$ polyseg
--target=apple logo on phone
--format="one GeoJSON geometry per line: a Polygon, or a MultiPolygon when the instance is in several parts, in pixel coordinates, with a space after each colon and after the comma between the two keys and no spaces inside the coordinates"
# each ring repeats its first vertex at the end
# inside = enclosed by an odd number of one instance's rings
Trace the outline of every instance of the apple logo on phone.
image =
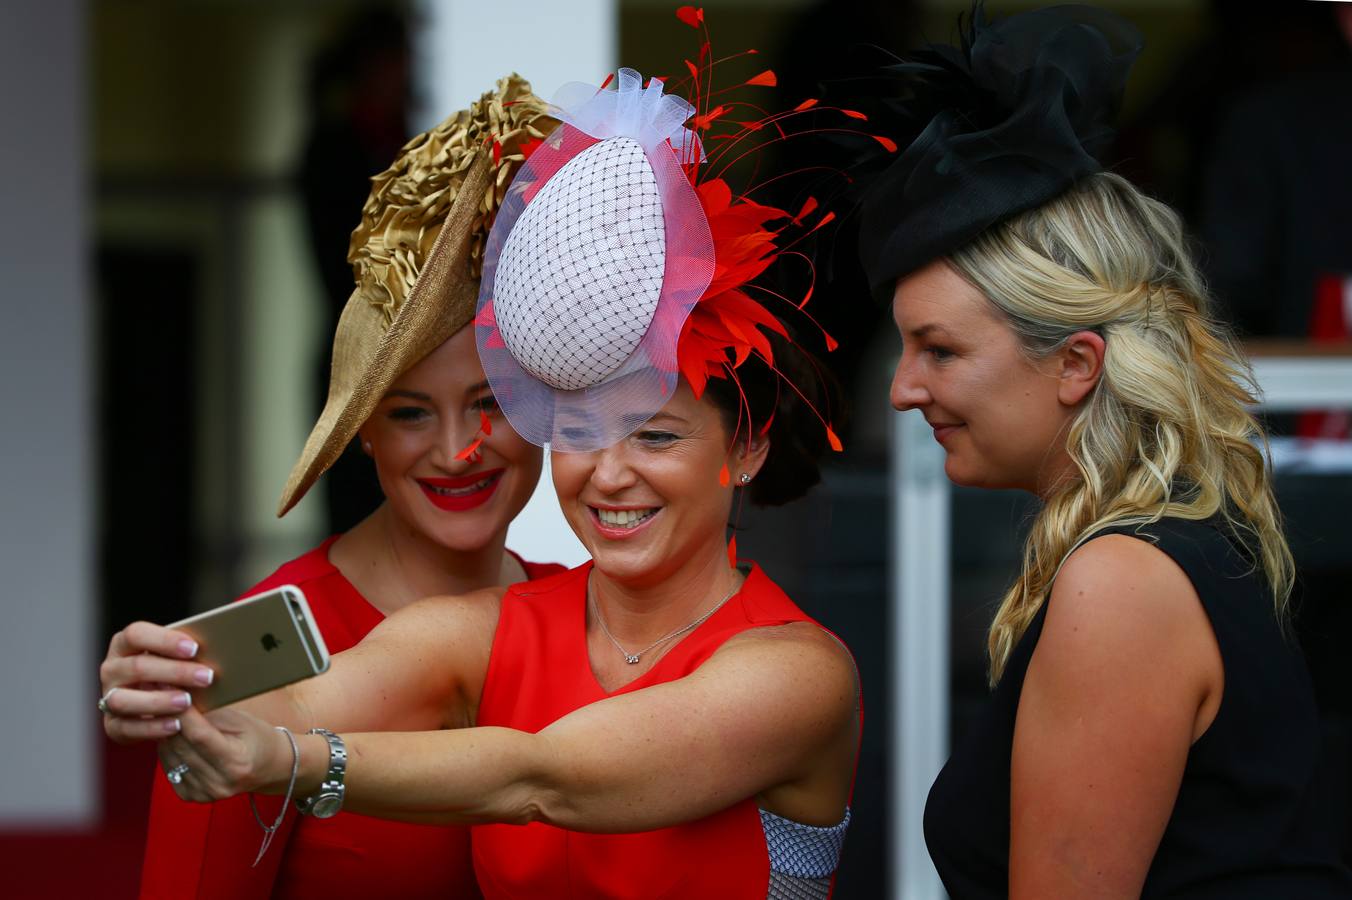
{"type": "Polygon", "coordinates": [[[279,646],[279,642],[272,633],[266,633],[261,637],[260,641],[264,650],[269,652],[275,649],[279,646]]]}

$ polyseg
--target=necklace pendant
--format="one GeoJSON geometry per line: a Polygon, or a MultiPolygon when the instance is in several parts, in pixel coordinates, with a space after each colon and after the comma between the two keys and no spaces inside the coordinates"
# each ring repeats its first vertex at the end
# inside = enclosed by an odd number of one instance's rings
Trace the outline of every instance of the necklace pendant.
{"type": "Polygon", "coordinates": [[[638,655],[632,655],[626,654],[625,657],[626,663],[633,665],[639,663],[640,659],[638,655]]]}

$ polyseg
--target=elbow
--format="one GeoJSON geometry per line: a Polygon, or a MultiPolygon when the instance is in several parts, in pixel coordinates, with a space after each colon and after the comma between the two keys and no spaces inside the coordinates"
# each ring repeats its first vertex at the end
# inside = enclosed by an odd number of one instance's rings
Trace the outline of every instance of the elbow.
{"type": "Polygon", "coordinates": [[[559,827],[568,827],[573,818],[569,814],[564,796],[561,792],[539,785],[534,785],[528,790],[516,806],[515,814],[511,824],[543,823],[559,827]]]}

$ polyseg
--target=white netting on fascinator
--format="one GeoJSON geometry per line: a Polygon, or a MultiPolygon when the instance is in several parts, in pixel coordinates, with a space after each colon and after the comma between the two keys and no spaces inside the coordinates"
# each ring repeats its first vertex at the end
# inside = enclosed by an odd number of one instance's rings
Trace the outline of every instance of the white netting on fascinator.
{"type": "Polygon", "coordinates": [[[715,254],[706,217],[682,164],[697,164],[704,156],[698,138],[683,125],[694,109],[683,99],[662,93],[662,83],[654,78],[645,89],[637,72],[623,68],[614,91],[569,84],[556,96],[553,114],[564,123],[528,159],[507,192],[487,243],[475,333],[487,378],[514,429],[529,441],[562,450],[585,451],[608,446],[627,435],[666,403],[677,383],[677,342],[683,322],[712,279],[715,254]]]}

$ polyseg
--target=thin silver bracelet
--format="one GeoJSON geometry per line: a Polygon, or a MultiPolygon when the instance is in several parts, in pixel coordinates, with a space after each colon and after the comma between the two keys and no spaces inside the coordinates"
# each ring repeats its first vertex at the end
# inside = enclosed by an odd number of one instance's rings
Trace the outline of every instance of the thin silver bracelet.
{"type": "Polygon", "coordinates": [[[264,822],[259,814],[253,795],[249,794],[249,803],[255,820],[265,833],[256,858],[251,867],[256,867],[268,849],[285,816],[291,800],[298,773],[300,755],[298,745],[294,736],[285,726],[275,726],[275,730],[283,732],[290,743],[293,753],[293,761],[289,784],[279,813],[273,824],[269,826],[264,822]]]}

